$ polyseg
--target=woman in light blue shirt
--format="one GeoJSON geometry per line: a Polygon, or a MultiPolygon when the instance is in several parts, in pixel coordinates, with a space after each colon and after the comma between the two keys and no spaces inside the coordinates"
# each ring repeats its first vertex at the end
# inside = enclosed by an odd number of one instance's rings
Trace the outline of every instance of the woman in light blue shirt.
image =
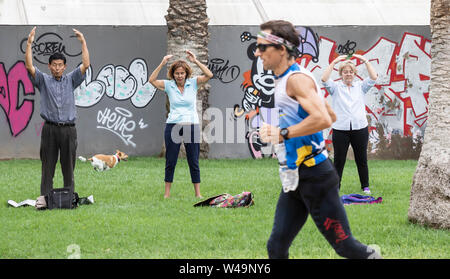
{"type": "Polygon", "coordinates": [[[200,171],[198,162],[200,149],[200,125],[196,107],[198,86],[205,83],[214,76],[212,72],[203,64],[197,60],[195,55],[191,51],[186,50],[187,57],[189,61],[196,64],[202,71],[203,75],[191,78],[192,70],[188,63],[182,60],[178,60],[171,64],[167,74],[168,80],[157,80],[158,75],[164,65],[165,66],[173,55],[168,55],[163,58],[160,64],[149,77],[149,82],[158,89],[165,91],[168,96],[170,104],[170,111],[167,120],[164,134],[166,149],[165,188],[164,198],[170,197],[170,192],[180,147],[183,140],[184,144],[192,182],[194,186],[195,196],[201,198],[200,187],[200,171]]]}
{"type": "Polygon", "coordinates": [[[367,59],[360,55],[354,54],[353,56],[362,61],[366,66],[369,76],[363,80],[355,79],[357,72],[355,65],[350,61],[344,61],[349,58],[345,55],[337,57],[324,72],[322,76],[322,81],[325,87],[331,96],[332,100],[331,105],[337,116],[337,121],[332,124],[333,131],[332,134],[334,154],[334,164],[341,180],[349,145],[351,144],[354,154],[360,180],[361,188],[365,194],[370,194],[368,168],[367,162],[368,130],[368,124],[366,116],[364,96],[375,84],[377,77],[376,71],[367,59]],[[335,81],[331,80],[330,77],[334,67],[339,62],[341,62],[338,70],[341,80],[335,81]]]}

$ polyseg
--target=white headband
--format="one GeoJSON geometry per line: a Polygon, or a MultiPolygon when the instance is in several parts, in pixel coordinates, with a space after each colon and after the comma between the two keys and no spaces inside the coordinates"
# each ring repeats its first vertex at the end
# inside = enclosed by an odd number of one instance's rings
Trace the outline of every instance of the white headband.
{"type": "Polygon", "coordinates": [[[288,41],[282,38],[272,34],[263,31],[259,31],[261,32],[258,32],[257,37],[267,40],[273,43],[276,43],[281,44],[285,46],[291,51],[292,51],[295,49],[295,45],[288,41]]]}

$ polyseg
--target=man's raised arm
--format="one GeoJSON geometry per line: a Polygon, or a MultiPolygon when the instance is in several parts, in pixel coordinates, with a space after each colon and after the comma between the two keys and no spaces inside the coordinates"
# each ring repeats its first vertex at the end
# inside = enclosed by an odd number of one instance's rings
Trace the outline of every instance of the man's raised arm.
{"type": "Polygon", "coordinates": [[[89,52],[87,46],[86,41],[83,34],[79,31],[75,29],[73,29],[77,38],[80,42],[82,46],[82,63],[80,66],[81,73],[84,75],[87,69],[89,68],[90,64],[89,52]]]}
{"type": "Polygon", "coordinates": [[[28,37],[25,55],[25,62],[26,68],[33,78],[35,78],[35,75],[36,71],[33,65],[32,56],[32,44],[34,40],[36,27],[34,27],[29,34],[28,37]]]}

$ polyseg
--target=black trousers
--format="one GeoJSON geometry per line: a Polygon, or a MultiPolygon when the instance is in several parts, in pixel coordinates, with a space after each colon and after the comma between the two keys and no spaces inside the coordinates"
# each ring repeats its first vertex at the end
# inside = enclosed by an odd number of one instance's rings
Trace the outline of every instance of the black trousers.
{"type": "Polygon", "coordinates": [[[167,123],[165,129],[164,135],[166,150],[165,182],[173,183],[174,174],[181,144],[181,142],[184,142],[185,149],[191,177],[191,183],[200,183],[200,170],[199,165],[200,143],[200,127],[198,124],[184,125],[167,123]]]}
{"type": "Polygon", "coordinates": [[[76,159],[77,139],[77,132],[75,126],[57,126],[45,123],[42,129],[40,151],[40,157],[42,165],[41,180],[41,195],[47,195],[53,188],[53,180],[56,166],[59,156],[62,171],[64,187],[70,187],[74,191],[74,172],[76,159]]]}
{"type": "Polygon", "coordinates": [[[369,177],[367,159],[368,137],[369,139],[368,127],[362,129],[346,131],[333,129],[332,137],[334,153],[334,164],[340,180],[341,182],[344,168],[349,145],[351,145],[354,152],[355,159],[355,163],[356,163],[360,181],[361,189],[365,187],[369,187],[369,177]]]}
{"type": "Polygon", "coordinates": [[[288,258],[289,254],[289,248],[292,242],[302,228],[310,214],[316,225],[319,230],[336,252],[339,255],[346,258],[365,259],[372,255],[372,249],[356,240],[352,235],[346,213],[340,198],[338,187],[339,179],[330,160],[327,160],[316,166],[308,168],[304,166],[300,168],[298,189],[285,193],[281,191],[276,208],[273,227],[270,237],[267,244],[268,255],[270,259],[284,258],[288,258]]]}

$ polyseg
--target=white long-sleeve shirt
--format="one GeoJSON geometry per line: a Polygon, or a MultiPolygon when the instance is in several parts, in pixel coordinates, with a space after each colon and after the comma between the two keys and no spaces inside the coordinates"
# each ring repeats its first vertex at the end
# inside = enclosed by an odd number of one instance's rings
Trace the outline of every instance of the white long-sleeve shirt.
{"type": "Polygon", "coordinates": [[[354,80],[350,87],[344,84],[342,80],[338,81],[334,81],[330,79],[323,84],[331,96],[331,105],[338,119],[332,125],[333,129],[349,131],[347,130],[358,130],[367,127],[368,125],[365,108],[364,95],[375,85],[376,81],[371,79],[369,76],[362,81],[360,80],[354,80]]]}

